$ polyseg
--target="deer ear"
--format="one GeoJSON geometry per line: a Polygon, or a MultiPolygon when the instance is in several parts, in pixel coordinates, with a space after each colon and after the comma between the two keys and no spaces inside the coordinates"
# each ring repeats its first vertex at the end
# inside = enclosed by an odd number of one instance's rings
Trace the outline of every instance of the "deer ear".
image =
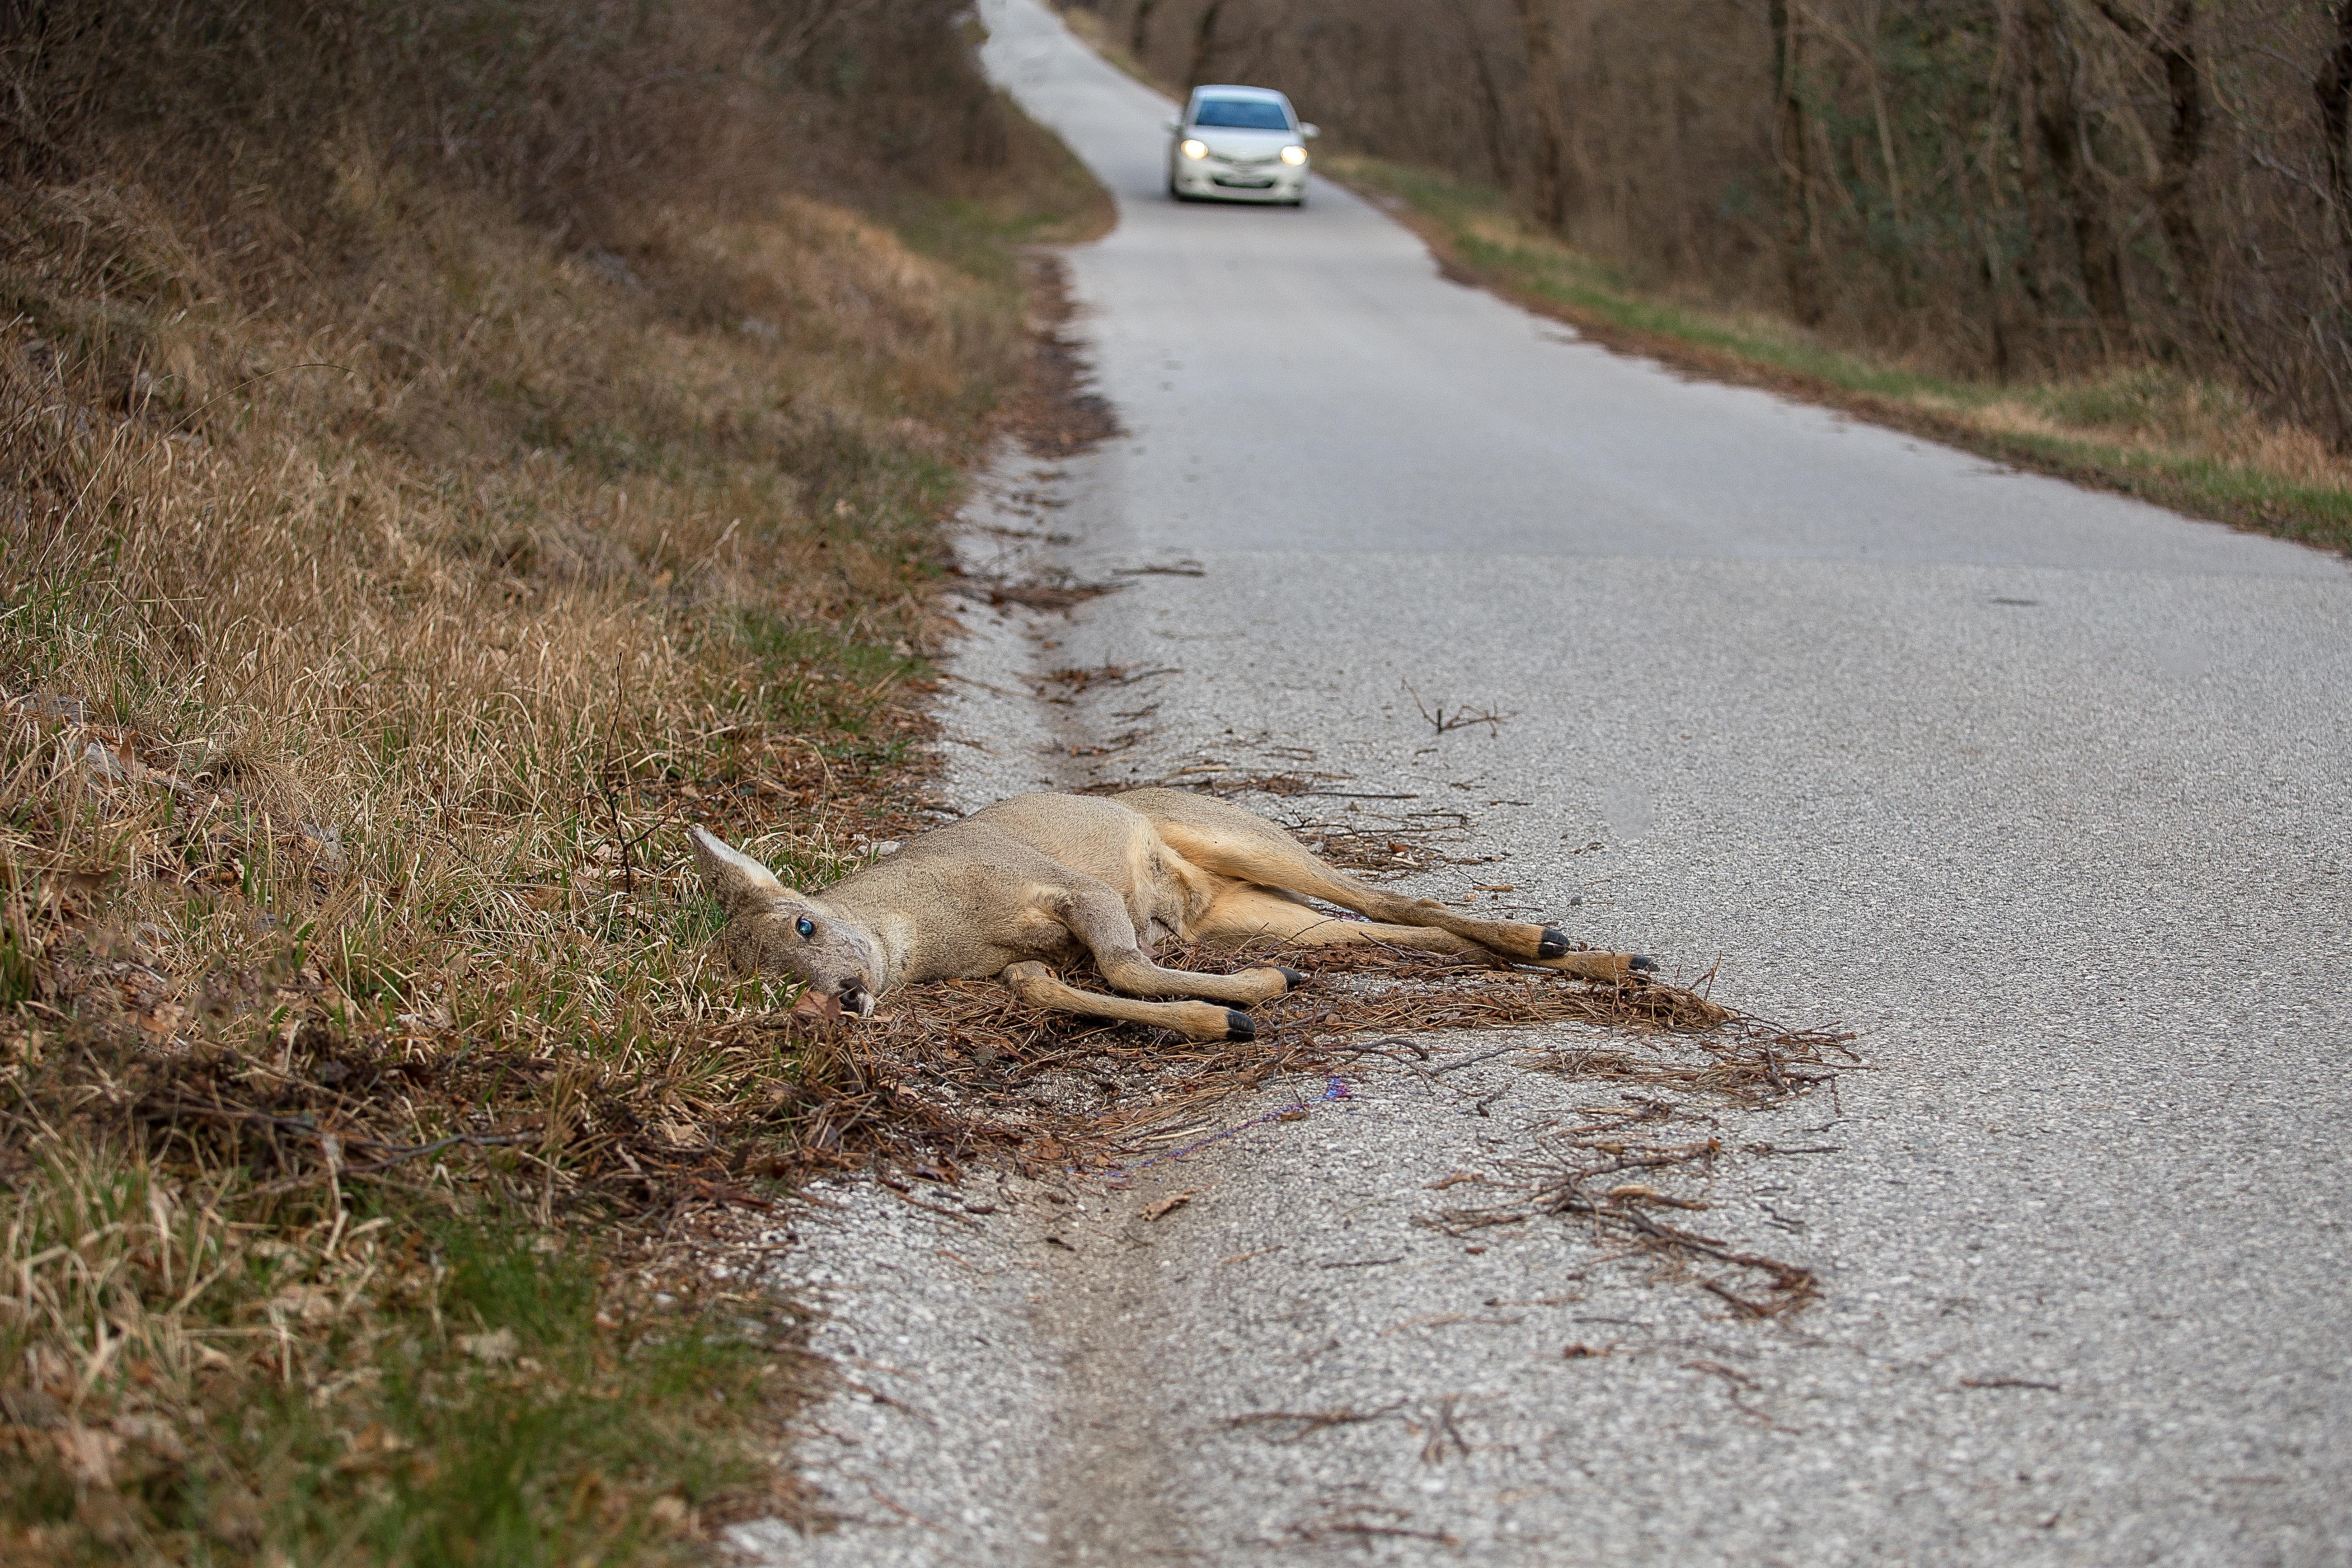
{"type": "Polygon", "coordinates": [[[706,881],[731,920],[742,903],[769,895],[788,895],[790,891],[764,867],[698,825],[690,828],[690,838],[706,881]]]}

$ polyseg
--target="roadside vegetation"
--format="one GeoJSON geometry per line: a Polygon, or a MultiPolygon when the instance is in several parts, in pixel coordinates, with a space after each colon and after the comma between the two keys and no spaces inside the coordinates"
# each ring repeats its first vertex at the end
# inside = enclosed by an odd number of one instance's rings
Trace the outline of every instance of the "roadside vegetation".
{"type": "Polygon", "coordinates": [[[2340,551],[2352,551],[2352,460],[2310,431],[2266,414],[2240,386],[2147,359],[2112,360],[2092,374],[2002,383],[1965,378],[1925,363],[1838,343],[1783,315],[1694,298],[1596,260],[1527,218],[1496,188],[1360,154],[1323,155],[1318,167],[1369,195],[1419,232],[1452,274],[1578,328],[1600,342],[1717,379],[1749,383],[1974,449],[2002,460],[2202,516],[2340,551]]]}
{"type": "Polygon", "coordinates": [[[1118,65],[1171,91],[1208,80],[1280,86],[1328,132],[1318,163],[1395,203],[1457,273],[1624,347],[1710,375],[1756,381],[2064,476],[2342,551],[2352,537],[2352,8],[2261,0],[1838,1],[1741,8],[1629,0],[1470,0],[1446,7],[1365,0],[1066,0],[1073,25],[1118,65]]]}
{"type": "Polygon", "coordinates": [[[785,1310],[681,1263],[698,1236],[758,1216],[770,1184],[863,1159],[891,1133],[855,1062],[704,961],[711,911],[680,872],[677,830],[693,817],[819,879],[919,821],[940,522],[1027,373],[1021,244],[1098,229],[1108,204],[1074,159],[980,80],[956,6],[512,4],[133,4],[32,7],[0,25],[0,1559],[16,1563],[631,1563],[688,1556],[730,1510],[791,1510],[768,1450],[804,1378],[785,1310]]]}

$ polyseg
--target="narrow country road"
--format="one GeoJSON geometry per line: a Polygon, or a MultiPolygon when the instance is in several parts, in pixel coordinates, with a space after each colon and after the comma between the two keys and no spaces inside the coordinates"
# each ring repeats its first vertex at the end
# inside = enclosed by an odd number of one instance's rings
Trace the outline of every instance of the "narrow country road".
{"type": "MultiPolygon", "coordinates": [[[[1089,456],[1007,481],[1084,576],[1159,567],[1074,614],[1021,625],[977,609],[952,780],[965,805],[1041,784],[1317,771],[1361,799],[1274,802],[1413,830],[1460,819],[1455,852],[1503,858],[1416,886],[1507,885],[1582,939],[1648,952],[1765,1016],[1855,1028],[1866,1067],[1791,1106],[1726,1122],[1725,1142],[1826,1151],[1727,1162],[1707,1195],[1710,1230],[1817,1268],[1824,1295],[1802,1313],[1756,1323],[1549,1218],[1460,1237],[1426,1226],[1456,1172],[1491,1173],[1589,1093],[1501,1058],[1451,1076],[1371,1071],[1124,1186],[1014,1192],[987,1219],[954,1224],[845,1189],[811,1224],[793,1282],[834,1304],[828,1342],[865,1382],[822,1411],[808,1472],[856,1519],[821,1538],[753,1525],[737,1540],[778,1563],[2352,1563],[2352,580],[2341,560],[2066,486],[1751,391],[1684,381],[1444,280],[1412,236],[1328,183],[1298,212],[1174,205],[1161,194],[1162,101],[1086,53],[1034,0],[987,0],[989,69],[1093,165],[1121,203],[1117,231],[1069,258],[1082,334],[1127,434],[1089,456]],[[1064,667],[1167,671],[1059,706],[986,697],[1064,667]],[[1505,716],[1440,733],[1423,708],[1505,716]],[[1186,1206],[1146,1222],[1145,1205],[1197,1188],[1186,1206]]],[[[1298,1094],[1290,1087],[1224,1119],[1235,1127],[1298,1094]]]]}

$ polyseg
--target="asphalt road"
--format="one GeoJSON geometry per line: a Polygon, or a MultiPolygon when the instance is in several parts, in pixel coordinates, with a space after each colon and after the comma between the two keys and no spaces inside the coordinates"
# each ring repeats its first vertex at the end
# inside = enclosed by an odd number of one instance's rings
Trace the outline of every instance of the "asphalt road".
{"type": "MultiPolygon", "coordinates": [[[[1787,1110],[1725,1121],[1724,1138],[1831,1152],[1727,1160],[1706,1195],[1710,1231],[1815,1267],[1824,1299],[1793,1318],[1755,1324],[1553,1222],[1455,1238],[1425,1226],[1453,1173],[1497,1171],[1591,1092],[1498,1059],[1444,1079],[1376,1071],[1127,1184],[1013,1193],[989,1216],[953,1223],[852,1193],[786,1273],[837,1307],[827,1342],[868,1381],[824,1412],[808,1471],[866,1521],[815,1540],[747,1532],[774,1561],[947,1563],[2336,1563],[2352,1562],[2352,1168],[2346,1156],[2352,1034],[2352,583],[2341,560],[2057,483],[1751,391],[1684,381],[1444,280],[1410,235],[1326,183],[1303,212],[1177,205],[1162,195],[1160,101],[1091,58],[1031,0],[989,0],[988,66],[1119,195],[1119,227],[1070,259],[1100,383],[1129,434],[1055,471],[1007,470],[993,521],[1055,532],[1055,559],[1087,575],[1162,566],[1072,616],[1016,623],[975,608],[951,776],[966,805],[1039,784],[1314,769],[1402,800],[1313,803],[1404,830],[1465,816],[1456,847],[1503,858],[1424,884],[1505,883],[1583,939],[1650,952],[1768,1016],[1856,1027],[1868,1066],[1787,1110]],[[1064,707],[1003,696],[1057,667],[1174,670],[1064,707]],[[1440,734],[1423,708],[1505,716],[1440,734]],[[1188,1205],[1147,1223],[1145,1205],[1192,1188],[1188,1205]]],[[[1301,1090],[1229,1112],[1235,1127],[1301,1090]]]]}

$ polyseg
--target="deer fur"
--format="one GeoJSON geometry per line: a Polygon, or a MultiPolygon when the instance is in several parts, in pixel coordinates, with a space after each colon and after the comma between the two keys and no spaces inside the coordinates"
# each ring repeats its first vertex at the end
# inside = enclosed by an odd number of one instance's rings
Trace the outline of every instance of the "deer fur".
{"type": "Polygon", "coordinates": [[[1436,901],[1382,891],[1323,864],[1281,827],[1235,805],[1181,790],[1151,787],[1107,797],[1038,793],[1014,797],[913,838],[895,854],[818,895],[789,889],[764,867],[698,826],[691,836],[705,877],[727,915],[718,948],[738,973],[786,973],[858,1016],[870,1016],[877,998],[901,985],[941,979],[1001,977],[1020,998],[1039,1007],[1166,1027],[1195,1039],[1250,1039],[1255,1031],[1244,1007],[1285,994],[1305,978],[1290,969],[1263,965],[1226,976],[1163,968],[1152,960],[1155,947],[1171,941],[1236,945],[1259,938],[1304,946],[1370,942],[1440,952],[1484,951],[1514,962],[1612,981],[1651,967],[1645,957],[1573,950],[1561,932],[1543,925],[1475,919],[1436,901]],[[1087,953],[1117,996],[1075,988],[1055,973],[1087,953]],[[1366,921],[1340,920],[1310,907],[1309,898],[1360,913],[1366,921]]]}

